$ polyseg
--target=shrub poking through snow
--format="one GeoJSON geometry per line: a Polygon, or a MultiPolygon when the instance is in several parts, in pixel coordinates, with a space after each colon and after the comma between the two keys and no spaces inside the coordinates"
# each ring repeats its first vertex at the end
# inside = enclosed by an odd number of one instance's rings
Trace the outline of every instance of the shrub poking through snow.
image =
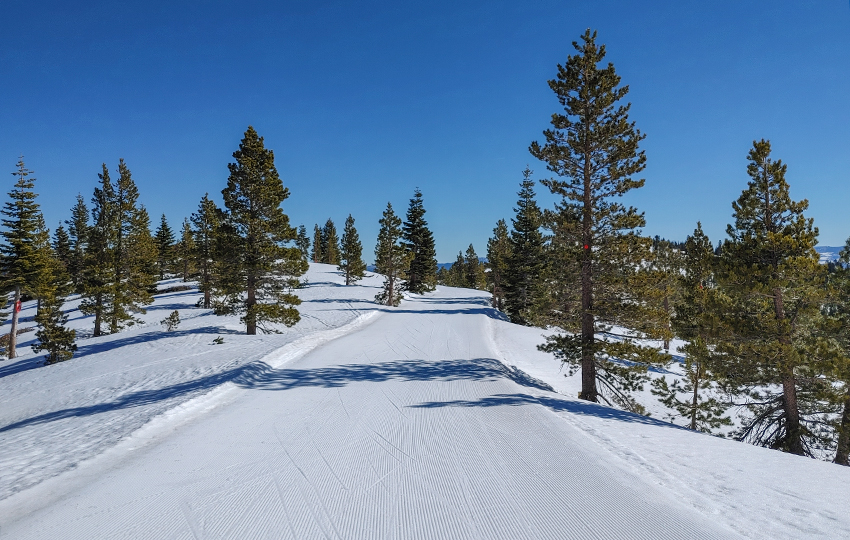
{"type": "Polygon", "coordinates": [[[161,324],[166,327],[166,331],[173,331],[177,329],[180,323],[180,319],[178,311],[174,310],[170,315],[161,321],[161,324]]]}

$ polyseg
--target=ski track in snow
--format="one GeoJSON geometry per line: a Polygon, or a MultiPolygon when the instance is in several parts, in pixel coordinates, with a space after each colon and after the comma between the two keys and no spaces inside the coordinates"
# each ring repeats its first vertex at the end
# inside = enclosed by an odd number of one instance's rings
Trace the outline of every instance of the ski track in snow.
{"type": "Polygon", "coordinates": [[[208,346],[214,334],[188,333],[166,346],[142,339],[121,352],[151,348],[138,364],[117,359],[106,351],[74,360],[91,370],[50,379],[56,367],[75,366],[73,362],[0,378],[4,388],[36,396],[1,419],[0,464],[17,464],[16,475],[0,472],[0,486],[13,494],[0,501],[0,538],[149,538],[153,539],[272,538],[598,539],[841,538],[850,534],[844,505],[825,500],[848,484],[844,469],[689,432],[658,421],[569,398],[573,382],[561,376],[553,358],[535,350],[541,330],[506,324],[478,291],[446,288],[381,311],[366,302],[375,294],[376,277],[359,287],[340,287],[324,265],[314,265],[302,308],[313,325],[282,336],[225,336],[225,345],[208,346]],[[141,392],[195,383],[190,391],[129,406],[97,407],[141,392]],[[795,465],[799,471],[820,471],[825,477],[784,489],[770,469],[795,465]],[[68,383],[52,402],[47,396],[56,380],[68,383]],[[88,408],[88,414],[49,415],[57,410],[88,408]],[[41,483],[22,486],[33,474],[41,483]],[[217,384],[196,385],[207,376],[217,384]],[[762,491],[747,493],[748,481],[762,491]],[[174,362],[179,368],[158,374],[174,362]],[[747,468],[761,468],[753,479],[747,468]],[[803,502],[786,507],[793,496],[803,502]]]}

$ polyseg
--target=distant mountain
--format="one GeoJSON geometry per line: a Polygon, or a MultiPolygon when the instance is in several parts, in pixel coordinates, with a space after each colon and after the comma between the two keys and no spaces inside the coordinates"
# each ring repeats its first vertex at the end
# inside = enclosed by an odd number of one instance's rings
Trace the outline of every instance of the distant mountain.
{"type": "MultiPolygon", "coordinates": [[[[449,262],[447,263],[438,263],[438,269],[443,268],[448,269],[455,263],[453,262],[449,262]]],[[[482,263],[486,263],[488,262],[486,257],[478,257],[478,260],[482,263]]]]}
{"type": "Polygon", "coordinates": [[[838,259],[840,251],[843,249],[843,246],[836,247],[832,246],[816,246],[815,249],[820,255],[820,263],[824,264],[835,261],[838,259]]]}

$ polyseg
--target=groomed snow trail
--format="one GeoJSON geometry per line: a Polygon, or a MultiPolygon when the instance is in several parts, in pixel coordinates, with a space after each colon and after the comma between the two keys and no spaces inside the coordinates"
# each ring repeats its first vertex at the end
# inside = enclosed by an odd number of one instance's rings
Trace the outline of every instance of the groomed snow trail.
{"type": "Polygon", "coordinates": [[[646,481],[624,462],[620,464],[575,426],[558,415],[564,398],[537,381],[500,363],[489,332],[491,311],[477,298],[450,288],[445,292],[410,300],[357,331],[326,344],[280,368],[257,362],[234,382],[241,391],[226,404],[196,418],[162,439],[132,452],[99,471],[85,473],[90,480],[46,507],[0,527],[0,538],[302,539],[313,538],[507,539],[556,538],[715,539],[740,537],[677,499],[675,494],[646,481]]]}

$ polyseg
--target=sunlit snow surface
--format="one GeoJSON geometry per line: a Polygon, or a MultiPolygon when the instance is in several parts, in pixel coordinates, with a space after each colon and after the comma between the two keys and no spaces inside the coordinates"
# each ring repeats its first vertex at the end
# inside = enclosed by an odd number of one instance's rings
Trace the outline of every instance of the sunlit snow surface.
{"type": "MultiPolygon", "coordinates": [[[[575,400],[577,380],[564,378],[555,359],[536,350],[542,330],[511,325],[491,309],[483,292],[446,288],[405,300],[399,308],[382,308],[372,302],[381,280],[375,276],[347,288],[332,266],[312,265],[302,296],[302,322],[278,335],[245,336],[238,320],[193,307],[200,295],[194,290],[160,295],[141,325],[114,335],[79,340],[80,351],[72,361],[45,367],[24,347],[21,359],[0,363],[0,538],[298,538],[850,538],[850,518],[846,509],[850,471],[841,467],[690,432],[666,423],[575,400]],[[177,331],[167,332],[158,322],[177,308],[183,321],[177,331]]],[[[73,326],[90,333],[91,319],[72,311],[73,326]]],[[[25,325],[32,325],[33,305],[24,306],[25,325]]]]}

